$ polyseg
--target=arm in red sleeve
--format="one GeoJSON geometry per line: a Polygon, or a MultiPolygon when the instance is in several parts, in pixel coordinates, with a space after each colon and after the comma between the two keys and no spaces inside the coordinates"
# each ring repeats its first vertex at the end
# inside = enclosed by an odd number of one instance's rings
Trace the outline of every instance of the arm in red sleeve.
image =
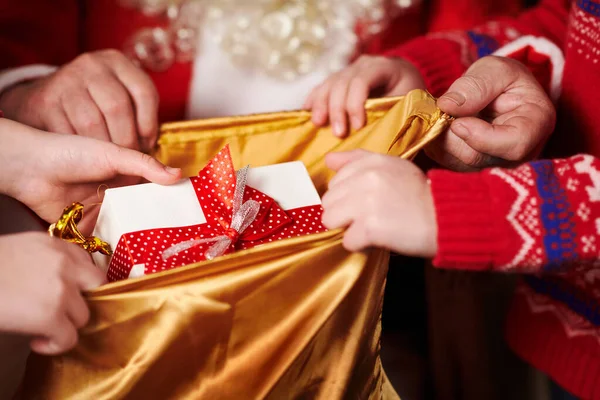
{"type": "Polygon", "coordinates": [[[436,267],[453,269],[490,270],[525,272],[565,272],[582,265],[598,265],[599,254],[596,249],[600,242],[600,159],[587,155],[580,155],[567,159],[534,161],[515,169],[495,168],[472,174],[463,174],[439,170],[431,171],[429,175],[438,223],[438,253],[434,261],[436,267]]]}
{"type": "Polygon", "coordinates": [[[465,30],[473,27],[500,16],[515,16],[522,10],[522,0],[433,0],[413,1],[409,0],[403,5],[393,6],[391,12],[393,17],[386,29],[382,32],[369,40],[362,52],[368,54],[382,54],[413,38],[432,32],[455,30],[465,30]]]}
{"type": "Polygon", "coordinates": [[[60,65],[71,60],[77,55],[78,48],[79,0],[73,0],[0,0],[0,70],[32,64],[41,64],[60,65]]]}
{"type": "Polygon", "coordinates": [[[427,32],[440,32],[459,29],[468,29],[482,24],[489,20],[504,16],[516,16],[523,8],[523,0],[505,0],[501,1],[491,0],[430,0],[427,5],[427,32]]]}
{"type": "MultiPolygon", "coordinates": [[[[389,57],[401,57],[411,62],[421,71],[430,92],[436,96],[443,94],[451,84],[463,74],[473,62],[482,57],[490,55],[511,42],[521,37],[529,36],[540,37],[550,42],[553,47],[562,48],[567,28],[570,0],[541,0],[539,5],[523,13],[518,18],[501,18],[481,25],[469,31],[462,31],[439,33],[433,33],[410,41],[386,53],[389,57]]],[[[520,57],[519,60],[527,64],[527,60],[520,57]]]]}

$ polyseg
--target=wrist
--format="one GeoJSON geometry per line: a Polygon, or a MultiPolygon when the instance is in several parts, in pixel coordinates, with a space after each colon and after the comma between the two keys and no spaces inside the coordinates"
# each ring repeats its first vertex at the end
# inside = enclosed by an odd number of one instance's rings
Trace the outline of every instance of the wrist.
{"type": "Polygon", "coordinates": [[[480,270],[489,269],[498,253],[502,251],[502,243],[498,241],[493,218],[493,195],[483,173],[460,173],[443,170],[433,170],[428,173],[431,181],[431,190],[437,222],[437,250],[433,262],[436,267],[449,269],[480,270]]]}
{"type": "Polygon", "coordinates": [[[25,127],[21,124],[3,117],[0,121],[0,143],[3,143],[0,147],[0,167],[2,171],[0,175],[0,193],[18,199],[19,189],[24,179],[27,179],[26,159],[31,159],[27,153],[33,151],[36,147],[33,140],[28,143],[28,136],[26,132],[17,132],[25,127]]]}
{"type": "Polygon", "coordinates": [[[424,213],[425,225],[424,223],[425,228],[424,241],[425,247],[422,255],[426,258],[433,258],[436,256],[438,249],[438,228],[435,205],[431,185],[430,179],[426,179],[426,183],[424,205],[425,212],[424,213]]]}
{"type": "Polygon", "coordinates": [[[25,82],[20,82],[4,89],[0,94],[0,108],[3,112],[4,117],[17,121],[21,121],[20,114],[20,110],[24,104],[28,90],[32,84],[32,81],[27,81],[25,82]]]}

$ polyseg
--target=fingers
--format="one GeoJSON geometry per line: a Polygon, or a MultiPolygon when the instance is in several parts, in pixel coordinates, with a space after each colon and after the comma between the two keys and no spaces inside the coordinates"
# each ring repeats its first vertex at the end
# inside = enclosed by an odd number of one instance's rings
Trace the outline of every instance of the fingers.
{"type": "Polygon", "coordinates": [[[334,135],[340,137],[346,136],[350,128],[359,129],[364,126],[366,118],[364,105],[369,95],[370,91],[379,87],[395,86],[402,75],[402,64],[390,59],[378,57],[363,56],[346,69],[333,75],[322,84],[311,92],[305,103],[305,108],[313,110],[312,120],[315,125],[324,126],[329,119],[334,135]]]}
{"type": "MultiPolygon", "coordinates": [[[[62,136],[45,136],[49,154],[56,154],[51,178],[58,184],[91,184],[95,182],[105,182],[126,176],[143,178],[151,182],[166,185],[172,184],[181,179],[181,169],[166,167],[154,158],[141,152],[125,148],[112,143],[76,136],[72,137],[62,136]]],[[[86,189],[81,185],[79,189],[86,189]]],[[[72,190],[77,191],[78,187],[72,190]]]]}
{"type": "Polygon", "coordinates": [[[151,182],[167,185],[177,182],[181,177],[181,170],[172,168],[165,166],[154,158],[148,155],[132,150],[116,146],[112,146],[106,153],[106,159],[108,163],[108,170],[111,176],[105,176],[104,179],[108,179],[118,175],[138,176],[146,179],[151,182]]]}
{"type": "Polygon", "coordinates": [[[350,82],[353,78],[352,73],[354,71],[347,71],[341,74],[340,77],[333,85],[329,95],[329,118],[333,133],[336,137],[345,137],[348,131],[347,126],[347,121],[346,104],[348,91],[350,82]]]}
{"type": "Polygon", "coordinates": [[[77,343],[78,337],[77,330],[70,319],[66,315],[62,315],[54,318],[51,330],[47,337],[34,339],[31,341],[30,346],[33,351],[41,354],[50,355],[57,355],[65,352],[73,348],[77,343]]]}
{"type": "Polygon", "coordinates": [[[381,86],[387,86],[392,78],[394,71],[385,65],[375,66],[370,67],[367,63],[360,63],[359,61],[354,69],[345,74],[340,75],[338,79],[333,85],[330,95],[329,102],[329,116],[333,129],[333,134],[339,137],[344,137],[349,133],[348,124],[348,120],[351,122],[353,130],[363,128],[366,117],[364,106],[371,90],[381,86]]]}
{"type": "Polygon", "coordinates": [[[133,149],[139,149],[139,144],[135,116],[131,99],[126,89],[115,79],[108,79],[98,83],[92,82],[89,87],[89,91],[91,96],[104,116],[109,133],[112,142],[121,146],[133,149]]]}
{"type": "Polygon", "coordinates": [[[311,110],[313,107],[314,100],[316,92],[319,87],[318,85],[317,87],[313,88],[307,97],[302,107],[305,110],[311,110]]]}
{"type": "Polygon", "coordinates": [[[90,316],[90,312],[88,307],[84,299],[80,293],[76,293],[69,298],[67,305],[67,316],[68,318],[76,329],[79,329],[85,326],[89,320],[90,316]]]}
{"type": "Polygon", "coordinates": [[[335,171],[338,171],[347,164],[368,156],[370,153],[366,151],[361,149],[360,149],[350,151],[334,153],[330,153],[325,156],[325,160],[327,167],[335,171]]]}
{"type": "Polygon", "coordinates": [[[50,112],[45,115],[45,129],[51,132],[63,134],[69,134],[73,135],[77,133],[71,125],[67,116],[63,108],[61,107],[56,107],[50,112]]]}
{"type": "Polygon", "coordinates": [[[73,263],[73,269],[77,270],[75,281],[80,291],[88,291],[96,288],[107,282],[104,273],[97,267],[93,263],[86,253],[86,258],[81,260],[75,260],[73,263]]]}
{"type": "Polygon", "coordinates": [[[461,118],[451,125],[451,133],[463,140],[465,144],[481,153],[492,154],[497,157],[507,160],[515,159],[516,160],[526,156],[529,151],[534,149],[522,148],[528,144],[522,142],[519,137],[523,131],[518,129],[517,125],[527,125],[522,120],[520,124],[517,122],[524,117],[514,117],[511,125],[498,125],[492,124],[477,118],[461,118]]]}
{"type": "Polygon", "coordinates": [[[143,149],[148,150],[155,145],[158,134],[158,117],[159,97],[156,89],[151,79],[141,70],[119,53],[116,51],[112,57],[114,60],[113,69],[115,74],[127,89],[134,103],[138,132],[143,149]]]}
{"type": "Polygon", "coordinates": [[[309,96],[311,101],[312,119],[313,124],[317,126],[324,126],[327,122],[329,117],[328,115],[329,109],[328,105],[329,95],[333,81],[336,75],[335,75],[313,90],[313,92],[309,96]]]}
{"type": "Polygon", "coordinates": [[[87,253],[73,244],[63,242],[57,239],[51,239],[54,245],[60,253],[65,255],[64,261],[56,271],[60,280],[54,281],[53,289],[57,294],[55,300],[54,312],[40,319],[39,331],[44,333],[44,338],[34,339],[31,343],[31,349],[39,353],[53,355],[62,353],[69,350],[75,346],[78,339],[77,330],[87,324],[90,316],[89,308],[81,295],[81,291],[90,290],[106,282],[104,275],[92,262],[87,253]]]}
{"type": "Polygon", "coordinates": [[[322,224],[329,229],[345,228],[352,223],[352,219],[351,215],[353,215],[352,210],[349,206],[348,197],[344,195],[339,195],[339,189],[334,193],[328,192],[323,198],[324,204],[323,206],[324,210],[322,216],[322,224]]]}
{"type": "Polygon", "coordinates": [[[507,90],[524,75],[528,73],[517,61],[496,57],[487,57],[480,60],[471,66],[464,76],[455,81],[444,95],[437,100],[438,107],[443,111],[455,117],[472,116],[477,114],[489,105],[494,99],[507,90]]]}
{"type": "Polygon", "coordinates": [[[330,181],[328,185],[330,189],[345,182],[350,179],[359,172],[364,169],[377,164],[381,159],[382,155],[372,153],[362,150],[354,150],[354,151],[343,153],[333,153],[342,155],[333,157],[333,164],[332,166],[337,168],[337,173],[330,181]]]}
{"type": "Polygon", "coordinates": [[[472,148],[466,142],[451,131],[448,131],[430,144],[426,146],[424,150],[428,157],[440,165],[451,170],[456,171],[465,172],[474,171],[481,168],[494,165],[495,159],[472,148]]]}
{"type": "Polygon", "coordinates": [[[524,104],[515,110],[501,116],[491,123],[473,117],[457,119],[451,126],[450,131],[465,142],[469,146],[479,152],[510,161],[519,161],[528,158],[546,139],[548,135],[553,129],[554,119],[549,119],[543,110],[533,104],[524,104]]]}
{"type": "Polygon", "coordinates": [[[523,65],[514,60],[496,57],[486,57],[475,63],[464,76],[458,79],[438,101],[440,109],[458,118],[454,122],[445,138],[437,141],[425,151],[444,166],[452,168],[459,166],[460,171],[465,166],[472,168],[480,168],[510,162],[527,160],[539,149],[553,129],[555,121],[555,113],[553,105],[533,76],[523,65]]]}
{"type": "Polygon", "coordinates": [[[102,113],[87,90],[81,88],[74,93],[65,93],[61,98],[61,103],[70,124],[79,135],[106,141],[110,141],[110,135],[102,113]]]}
{"type": "Polygon", "coordinates": [[[362,251],[369,247],[368,237],[364,233],[368,231],[363,225],[362,221],[354,221],[348,228],[345,232],[343,240],[343,245],[345,249],[351,252],[355,252],[362,251]]]}
{"type": "Polygon", "coordinates": [[[370,89],[364,80],[358,79],[355,77],[350,84],[346,101],[346,109],[348,112],[352,129],[357,130],[361,128],[365,125],[366,121],[365,103],[368,98],[370,89]]]}

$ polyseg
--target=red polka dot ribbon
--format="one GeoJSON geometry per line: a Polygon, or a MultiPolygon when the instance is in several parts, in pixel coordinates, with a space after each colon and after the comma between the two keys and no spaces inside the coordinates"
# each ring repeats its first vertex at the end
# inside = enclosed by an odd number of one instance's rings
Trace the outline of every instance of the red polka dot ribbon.
{"type": "MultiPolygon", "coordinates": [[[[212,259],[223,254],[231,245],[236,243],[249,226],[251,226],[258,214],[261,206],[259,202],[251,199],[244,202],[243,200],[246,186],[247,175],[249,167],[245,167],[237,172],[237,176],[233,192],[232,206],[227,206],[227,211],[231,210],[231,216],[227,215],[224,221],[231,221],[228,223],[221,224],[223,231],[221,235],[208,238],[199,238],[183,241],[168,248],[162,253],[163,260],[167,260],[173,256],[198,245],[212,243],[214,244],[206,251],[205,256],[208,259],[212,259]]],[[[222,179],[217,175],[212,175],[216,182],[222,179]]],[[[223,195],[221,200],[227,199],[227,195],[223,195]]],[[[232,190],[228,189],[228,195],[232,190]]]]}
{"type": "Polygon", "coordinates": [[[117,245],[110,263],[107,275],[109,281],[127,279],[133,267],[142,265],[145,275],[209,259],[224,254],[277,240],[321,232],[326,230],[321,223],[321,205],[315,205],[284,211],[272,198],[249,186],[245,186],[245,168],[236,174],[228,146],[218,153],[198,175],[190,179],[207,222],[203,224],[181,227],[154,229],[123,234],[117,245]]]}

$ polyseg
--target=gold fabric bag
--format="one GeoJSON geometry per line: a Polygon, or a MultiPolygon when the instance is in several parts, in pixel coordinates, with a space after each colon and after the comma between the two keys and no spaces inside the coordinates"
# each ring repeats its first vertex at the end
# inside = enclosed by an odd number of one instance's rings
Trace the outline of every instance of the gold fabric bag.
{"type": "MultiPolygon", "coordinates": [[[[350,254],[342,248],[342,231],[329,232],[280,241],[216,259],[136,279],[109,284],[86,294],[93,318],[81,332],[78,346],[66,355],[55,357],[31,356],[23,387],[24,398],[47,399],[279,399],[395,399],[397,395],[386,380],[379,357],[380,319],[389,253],[381,250],[350,254]]],[[[326,168],[323,157],[326,153],[361,148],[377,152],[410,157],[447,127],[449,119],[436,108],[434,99],[424,92],[416,91],[403,98],[368,101],[368,125],[344,140],[334,138],[329,128],[317,129],[310,123],[310,113],[302,111],[174,123],[164,125],[156,156],[168,165],[183,168],[185,175],[195,175],[224,145],[229,144],[236,168],[246,165],[259,166],[294,160],[304,161],[320,193],[324,193],[333,173],[326,168]]]]}

